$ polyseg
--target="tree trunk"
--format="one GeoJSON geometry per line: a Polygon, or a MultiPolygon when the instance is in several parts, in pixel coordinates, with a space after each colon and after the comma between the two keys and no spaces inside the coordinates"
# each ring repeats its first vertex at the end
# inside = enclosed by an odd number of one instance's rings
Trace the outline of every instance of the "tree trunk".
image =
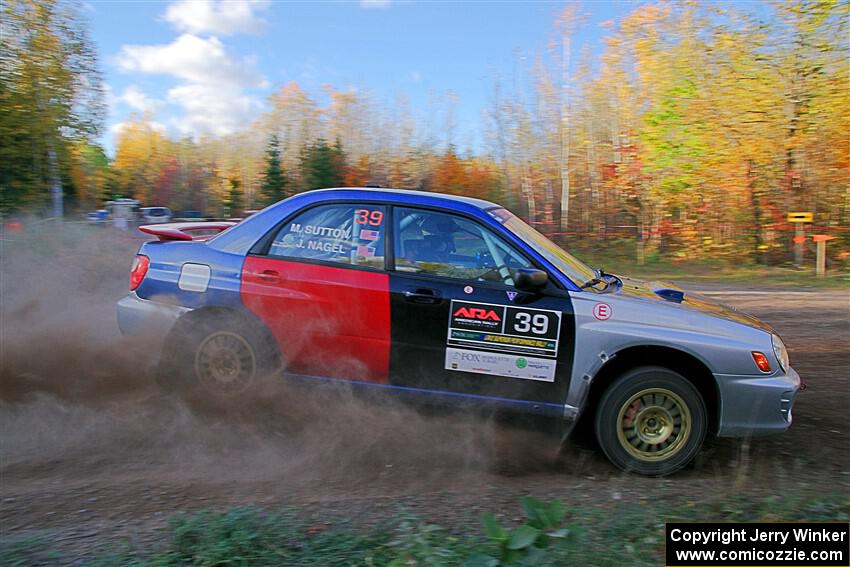
{"type": "Polygon", "coordinates": [[[526,208],[529,221],[532,222],[536,220],[536,211],[533,188],[529,168],[527,163],[523,163],[523,172],[521,189],[526,201],[526,208]]]}
{"type": "Polygon", "coordinates": [[[760,248],[763,243],[761,209],[759,196],[757,192],[755,171],[752,160],[748,160],[747,165],[747,183],[749,191],[750,203],[753,215],[753,219],[755,227],[753,233],[753,243],[757,262],[761,263],[762,257],[760,248]]]}
{"type": "Polygon", "coordinates": [[[63,218],[63,193],[60,175],[57,155],[55,149],[55,141],[51,138],[48,142],[48,160],[50,180],[52,207],[52,216],[57,219],[63,218]]]}
{"type": "Polygon", "coordinates": [[[561,99],[562,104],[561,113],[560,143],[561,149],[560,160],[561,193],[560,214],[560,224],[562,232],[568,229],[570,201],[569,157],[570,147],[569,133],[570,123],[570,115],[568,90],[571,41],[568,32],[564,32],[562,43],[562,86],[561,99]]]}

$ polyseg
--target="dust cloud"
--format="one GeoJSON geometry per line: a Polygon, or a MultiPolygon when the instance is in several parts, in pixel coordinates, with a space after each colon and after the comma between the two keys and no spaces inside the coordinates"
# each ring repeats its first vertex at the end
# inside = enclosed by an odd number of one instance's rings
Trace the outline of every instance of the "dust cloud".
{"type": "Polygon", "coordinates": [[[388,469],[410,471],[411,480],[421,481],[433,470],[523,470],[546,465],[554,455],[553,444],[517,442],[515,433],[489,421],[458,416],[429,416],[398,403],[367,401],[343,387],[294,384],[278,379],[234,401],[203,405],[162,391],[156,386],[154,370],[162,337],[154,335],[130,338],[120,336],[115,317],[115,304],[127,291],[129,265],[141,241],[131,234],[107,228],[68,224],[32,226],[21,232],[3,234],[0,257],[0,475],[74,479],[144,473],[153,477],[210,481],[278,481],[295,484],[342,478],[371,483],[388,469]]]}

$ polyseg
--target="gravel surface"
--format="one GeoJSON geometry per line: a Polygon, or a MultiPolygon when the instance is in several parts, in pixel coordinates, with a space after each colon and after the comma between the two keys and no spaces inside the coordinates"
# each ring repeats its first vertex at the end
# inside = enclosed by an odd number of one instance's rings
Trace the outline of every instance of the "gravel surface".
{"type": "Polygon", "coordinates": [[[594,448],[573,443],[560,456],[550,437],[456,416],[425,416],[406,407],[370,404],[344,391],[308,391],[284,383],[224,409],[201,411],[180,399],[160,393],[148,371],[158,336],[130,341],[119,336],[114,321],[114,303],[125,291],[128,264],[137,244],[130,239],[108,239],[59,232],[38,245],[7,245],[0,260],[3,299],[0,312],[3,348],[0,365],[0,539],[10,541],[44,535],[69,559],[84,559],[107,541],[147,548],[160,546],[168,519],[174,512],[248,504],[298,506],[322,521],[368,524],[404,509],[460,530],[478,525],[479,513],[490,510],[509,520],[519,517],[518,497],[527,494],[584,506],[606,507],[619,503],[685,497],[697,502],[730,493],[765,495],[794,490],[825,494],[850,493],[850,295],[836,291],[786,294],[714,285],[702,286],[721,300],[764,319],[778,330],[789,347],[792,363],[809,386],[798,398],[792,430],[776,437],[710,441],[693,467],[667,479],[647,479],[619,473],[594,448]]]}

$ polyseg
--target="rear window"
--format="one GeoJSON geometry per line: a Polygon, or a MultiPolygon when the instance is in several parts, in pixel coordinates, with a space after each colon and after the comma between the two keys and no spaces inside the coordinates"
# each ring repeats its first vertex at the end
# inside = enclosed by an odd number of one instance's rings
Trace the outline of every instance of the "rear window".
{"type": "Polygon", "coordinates": [[[283,226],[275,237],[269,250],[270,255],[283,257],[363,266],[384,269],[385,229],[385,207],[372,205],[334,204],[314,207],[298,215],[283,226]]]}

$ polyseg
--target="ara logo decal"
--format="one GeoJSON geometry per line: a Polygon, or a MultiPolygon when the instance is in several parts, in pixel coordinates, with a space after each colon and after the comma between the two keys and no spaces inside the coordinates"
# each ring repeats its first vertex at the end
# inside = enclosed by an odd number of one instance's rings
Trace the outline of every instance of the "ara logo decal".
{"type": "Polygon", "coordinates": [[[514,301],[518,294],[516,291],[507,291],[506,294],[507,296],[510,301],[514,301]]]}
{"type": "Polygon", "coordinates": [[[605,303],[598,303],[594,306],[593,313],[595,318],[599,320],[606,320],[610,318],[612,314],[612,310],[611,306],[605,303]]]}
{"type": "Polygon", "coordinates": [[[458,318],[472,319],[486,321],[502,321],[496,311],[480,308],[475,308],[461,307],[453,313],[453,317],[458,318]]]}

